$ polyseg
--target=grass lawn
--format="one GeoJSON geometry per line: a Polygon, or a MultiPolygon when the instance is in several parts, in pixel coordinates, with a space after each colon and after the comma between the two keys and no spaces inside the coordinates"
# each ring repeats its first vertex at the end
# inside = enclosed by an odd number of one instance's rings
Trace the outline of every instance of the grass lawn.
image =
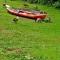
{"type": "MultiPolygon", "coordinates": [[[[14,24],[12,21],[12,19],[16,16],[13,16],[7,13],[6,10],[2,5],[4,2],[4,0],[0,0],[0,60],[29,60],[29,58],[31,58],[30,60],[60,60],[60,10],[54,9],[56,8],[46,6],[38,5],[39,9],[43,9],[41,10],[47,11],[51,18],[53,23],[36,23],[33,21],[32,20],[20,17],[20,18],[17,24],[14,24]]],[[[11,1],[8,1],[8,4],[12,6],[18,8],[16,7],[20,8],[18,7],[23,7],[23,3],[25,2],[13,1],[15,2],[11,1]]],[[[32,8],[37,4],[29,4],[30,8],[32,8]]]]}

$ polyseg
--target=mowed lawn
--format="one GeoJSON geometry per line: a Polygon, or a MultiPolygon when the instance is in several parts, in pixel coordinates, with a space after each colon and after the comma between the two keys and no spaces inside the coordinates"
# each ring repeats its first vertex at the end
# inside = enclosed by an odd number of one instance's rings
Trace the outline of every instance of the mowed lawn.
{"type": "MultiPolygon", "coordinates": [[[[0,60],[29,60],[29,58],[31,58],[30,60],[60,60],[60,10],[54,9],[56,8],[46,6],[38,5],[36,6],[40,7],[38,8],[47,12],[48,12],[49,16],[51,17],[52,23],[42,23],[44,22],[40,23],[35,23],[33,20],[20,17],[20,18],[17,24],[13,23],[12,20],[15,16],[8,14],[6,10],[3,6],[4,0],[0,0],[0,60]]],[[[12,5],[10,6],[18,8],[23,7],[23,3],[25,2],[13,1],[7,1],[9,5],[12,5]]],[[[37,4],[29,4],[30,8],[32,8],[37,4]]]]}

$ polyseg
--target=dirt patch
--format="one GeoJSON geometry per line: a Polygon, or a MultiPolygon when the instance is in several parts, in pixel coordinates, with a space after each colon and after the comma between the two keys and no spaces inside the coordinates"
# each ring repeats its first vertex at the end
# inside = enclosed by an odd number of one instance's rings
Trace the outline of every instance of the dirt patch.
{"type": "Polygon", "coordinates": [[[18,48],[6,48],[6,52],[9,52],[20,53],[22,52],[22,49],[18,48]]]}

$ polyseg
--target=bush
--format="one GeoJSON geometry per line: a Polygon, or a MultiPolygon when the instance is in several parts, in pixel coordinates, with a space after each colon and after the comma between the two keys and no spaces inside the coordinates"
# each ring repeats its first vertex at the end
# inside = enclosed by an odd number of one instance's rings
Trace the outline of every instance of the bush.
{"type": "Polygon", "coordinates": [[[60,8],[60,2],[58,1],[54,3],[54,7],[56,8],[60,8]]]}

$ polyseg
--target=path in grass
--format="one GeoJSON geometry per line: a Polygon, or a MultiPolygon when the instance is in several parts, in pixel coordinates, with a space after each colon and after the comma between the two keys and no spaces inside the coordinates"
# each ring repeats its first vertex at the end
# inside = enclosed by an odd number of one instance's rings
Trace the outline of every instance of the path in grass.
{"type": "MultiPolygon", "coordinates": [[[[20,18],[20,19],[17,24],[12,23],[12,19],[16,16],[13,16],[7,13],[5,9],[4,9],[2,5],[3,1],[4,0],[0,0],[1,5],[0,10],[1,15],[0,18],[0,59],[3,60],[22,60],[19,58],[23,58],[20,54],[28,55],[30,55],[37,58],[35,59],[37,60],[41,60],[39,59],[44,60],[60,60],[60,56],[59,58],[60,54],[60,27],[59,29],[60,25],[60,14],[59,10],[53,9],[55,8],[39,5],[38,4],[39,9],[41,9],[48,12],[49,16],[50,15],[53,22],[54,23],[36,23],[33,21],[29,19],[24,18],[20,18]],[[10,52],[8,48],[11,48],[12,49],[10,52]],[[22,52],[22,53],[20,51],[21,48],[22,52]],[[17,51],[19,50],[19,52],[15,52],[17,51]],[[15,47],[15,51],[14,49],[15,47]]],[[[25,2],[20,3],[22,2],[16,2],[18,1],[12,2],[14,1],[8,3],[10,4],[10,5],[14,7],[16,6],[17,7],[22,7],[22,6],[21,4],[25,2]]],[[[31,9],[32,6],[32,8],[36,5],[29,4],[31,9]]]]}

